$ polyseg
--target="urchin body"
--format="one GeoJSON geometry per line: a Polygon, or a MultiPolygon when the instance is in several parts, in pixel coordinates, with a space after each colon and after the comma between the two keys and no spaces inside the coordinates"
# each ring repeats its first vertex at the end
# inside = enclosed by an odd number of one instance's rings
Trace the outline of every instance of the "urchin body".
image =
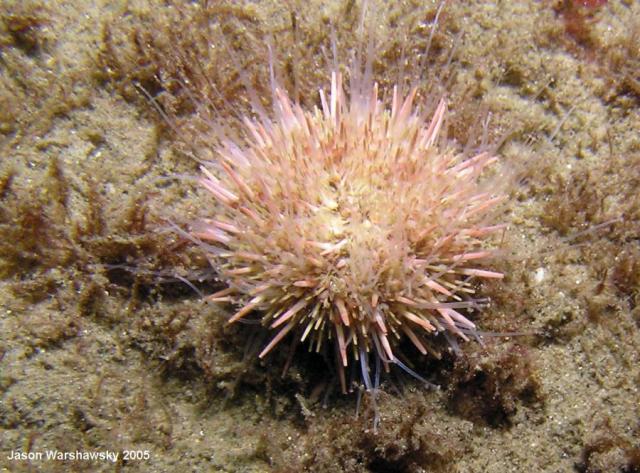
{"type": "Polygon", "coordinates": [[[477,331],[465,312],[478,306],[472,284],[474,278],[501,278],[503,274],[486,269],[486,262],[492,254],[486,240],[502,227],[489,220],[501,197],[480,183],[480,174],[497,159],[486,151],[473,156],[458,154],[439,138],[447,107],[442,100],[429,118],[414,106],[415,89],[404,97],[395,88],[389,105],[379,99],[377,84],[360,82],[345,92],[340,73],[333,72],[329,95],[320,90],[321,107],[307,110],[290,99],[283,91],[275,87],[273,114],[245,119],[242,140],[223,139],[214,151],[215,159],[203,167],[200,181],[219,204],[210,219],[204,220],[191,232],[203,245],[226,288],[209,297],[211,301],[236,305],[237,309],[230,322],[257,315],[274,334],[259,355],[262,359],[286,337],[294,337],[314,351],[334,352],[343,390],[346,386],[344,368],[355,362],[361,366],[363,382],[371,389],[368,364],[371,356],[385,365],[398,362],[397,347],[406,338],[423,354],[427,354],[437,333],[466,340],[477,331]]]}

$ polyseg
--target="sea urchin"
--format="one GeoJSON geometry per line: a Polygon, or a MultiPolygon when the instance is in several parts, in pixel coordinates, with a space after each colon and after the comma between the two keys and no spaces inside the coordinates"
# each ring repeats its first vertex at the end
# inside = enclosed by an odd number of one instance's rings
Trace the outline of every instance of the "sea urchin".
{"type": "Polygon", "coordinates": [[[320,91],[321,106],[308,110],[291,99],[281,88],[273,85],[273,113],[256,110],[253,118],[243,117],[240,139],[222,138],[201,170],[200,182],[218,202],[215,214],[192,229],[191,236],[201,242],[226,288],[210,296],[209,301],[234,304],[237,308],[229,323],[257,315],[274,334],[258,356],[263,358],[289,334],[312,350],[334,352],[342,389],[346,391],[345,368],[358,362],[364,384],[371,390],[370,360],[388,367],[392,362],[410,370],[398,357],[400,341],[407,338],[423,355],[431,351],[433,337],[441,332],[455,348],[456,338],[479,337],[474,324],[464,315],[479,306],[472,284],[474,278],[502,278],[503,274],[484,269],[483,264],[492,254],[485,241],[503,226],[488,221],[503,196],[492,193],[495,180],[479,180],[483,170],[498,159],[487,151],[471,155],[459,153],[440,136],[446,111],[445,100],[440,100],[430,118],[415,104],[416,88],[404,96],[395,87],[389,102],[380,99],[378,85],[351,67],[348,91],[338,70],[332,73],[330,94],[320,91]]]}

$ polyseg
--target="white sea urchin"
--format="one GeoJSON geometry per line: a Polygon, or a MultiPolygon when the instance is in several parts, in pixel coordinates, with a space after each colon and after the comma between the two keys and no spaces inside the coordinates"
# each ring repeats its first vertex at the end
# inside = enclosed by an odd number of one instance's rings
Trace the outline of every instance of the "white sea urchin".
{"type": "Polygon", "coordinates": [[[241,139],[222,138],[213,151],[214,158],[202,167],[200,182],[218,202],[215,214],[193,229],[191,236],[200,240],[226,288],[208,297],[209,301],[233,304],[240,309],[228,320],[232,323],[256,313],[275,334],[258,355],[263,358],[289,334],[316,352],[333,347],[343,392],[346,388],[344,368],[358,361],[366,388],[372,387],[369,363],[373,356],[378,365],[399,364],[410,371],[397,357],[398,342],[406,338],[424,355],[430,350],[432,337],[441,332],[455,345],[455,338],[478,337],[475,325],[463,314],[479,305],[472,286],[473,278],[502,278],[503,274],[485,269],[482,263],[493,254],[486,244],[487,237],[504,227],[487,221],[502,196],[492,194],[491,182],[480,184],[480,172],[498,159],[487,151],[470,156],[458,153],[439,136],[447,109],[442,99],[429,120],[415,103],[416,88],[404,96],[395,87],[388,107],[379,97],[378,85],[351,67],[348,93],[344,88],[342,74],[333,71],[329,96],[320,90],[321,108],[306,110],[275,85],[272,114],[256,110],[256,118],[244,117],[241,139]]]}

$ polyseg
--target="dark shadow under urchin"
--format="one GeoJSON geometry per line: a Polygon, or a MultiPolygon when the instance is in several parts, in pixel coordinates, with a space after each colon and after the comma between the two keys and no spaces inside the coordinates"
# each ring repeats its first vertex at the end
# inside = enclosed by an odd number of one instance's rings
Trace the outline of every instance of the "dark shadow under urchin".
{"type": "Polygon", "coordinates": [[[374,354],[369,354],[345,373],[348,387],[346,393],[341,393],[338,369],[335,365],[335,347],[330,347],[320,353],[313,352],[294,338],[280,350],[274,352],[261,364],[255,358],[269,338],[269,331],[260,325],[260,319],[255,319],[238,330],[235,338],[242,337],[247,341],[242,355],[247,367],[247,373],[238,375],[238,383],[243,386],[246,376],[255,376],[259,370],[268,380],[270,396],[284,396],[299,406],[295,417],[302,420],[308,412],[327,409],[340,405],[352,412],[355,419],[362,418],[366,429],[372,428],[374,433],[378,431],[384,413],[379,410],[377,399],[382,395],[403,398],[408,391],[433,391],[445,393],[451,413],[476,422],[494,427],[504,426],[515,412],[514,401],[529,404],[540,400],[540,391],[535,372],[528,357],[516,357],[508,355],[518,353],[518,348],[502,357],[496,347],[507,342],[499,340],[514,334],[477,334],[479,344],[468,353],[457,346],[453,348],[445,336],[436,337],[431,344],[432,356],[424,357],[409,340],[404,340],[397,348],[398,362],[385,364],[374,354]],[[504,369],[504,376],[499,376],[499,369],[504,369]],[[513,407],[505,408],[503,402],[513,407]]]}

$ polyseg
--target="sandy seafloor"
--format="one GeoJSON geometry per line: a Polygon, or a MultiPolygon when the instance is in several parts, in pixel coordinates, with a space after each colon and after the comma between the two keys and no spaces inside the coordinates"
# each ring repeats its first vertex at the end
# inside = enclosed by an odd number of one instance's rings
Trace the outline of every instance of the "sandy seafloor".
{"type": "MultiPolygon", "coordinates": [[[[479,288],[493,303],[475,320],[485,331],[522,333],[517,336],[488,337],[485,346],[462,344],[463,354],[416,365],[440,390],[429,390],[407,376],[390,377],[377,396],[381,425],[374,433],[371,404],[364,396],[359,416],[355,416],[356,394],[321,396],[327,379],[308,361],[295,362],[284,380],[280,377],[283,357],[268,358],[266,364],[243,358],[248,342],[244,330],[225,327],[219,309],[207,305],[174,275],[193,279],[204,262],[196,249],[166,231],[166,218],[185,224],[205,212],[203,196],[186,179],[168,180],[162,177],[196,174],[197,165],[173,146],[176,136],[131,84],[138,79],[148,88],[157,64],[135,49],[135,32],[163,33],[148,26],[169,16],[164,2],[87,0],[28,2],[0,0],[0,467],[2,471],[221,472],[301,471],[396,472],[639,472],[640,466],[640,76],[640,2],[611,1],[598,8],[576,7],[583,2],[450,2],[443,11],[433,62],[443,64],[452,45],[450,105],[459,123],[474,123],[482,110],[492,113],[493,139],[510,130],[499,151],[501,170],[513,176],[501,220],[509,224],[494,266],[507,274],[504,281],[479,288]],[[35,454],[55,449],[64,452],[120,452],[118,461],[8,459],[13,451],[35,454]],[[149,458],[122,460],[123,451],[138,451],[149,458]]],[[[302,89],[302,99],[316,98],[317,73],[304,53],[327,39],[331,24],[339,39],[350,37],[360,2],[210,2],[239,63],[248,60],[265,72],[264,39],[269,32],[302,83],[307,75],[314,87],[302,89]],[[289,36],[293,22],[300,31],[289,36]]],[[[435,5],[407,2],[372,2],[378,15],[374,30],[384,51],[374,69],[385,85],[403,40],[411,55],[428,37],[435,5]]],[[[199,28],[185,21],[181,28],[199,28]]]]}

